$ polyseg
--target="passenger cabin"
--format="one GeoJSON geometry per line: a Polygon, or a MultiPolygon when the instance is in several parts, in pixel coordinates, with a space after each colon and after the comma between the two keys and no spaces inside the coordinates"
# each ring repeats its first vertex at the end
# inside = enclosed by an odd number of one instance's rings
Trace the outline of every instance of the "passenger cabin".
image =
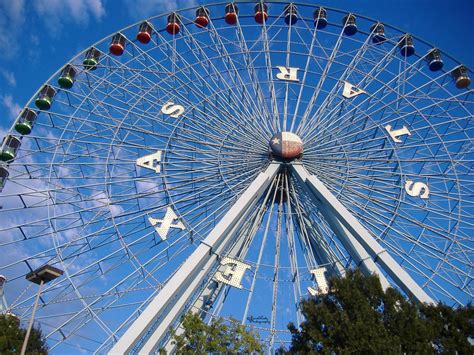
{"type": "Polygon", "coordinates": [[[35,101],[35,105],[41,110],[49,110],[51,107],[56,91],[54,88],[49,85],[44,85],[42,89],[40,91],[36,100],[35,101]]]}
{"type": "Polygon", "coordinates": [[[298,20],[297,13],[297,7],[295,4],[291,3],[289,4],[287,4],[284,9],[284,19],[286,24],[289,25],[294,25],[297,21],[298,20]]]}
{"type": "Polygon", "coordinates": [[[83,61],[83,65],[86,70],[91,70],[91,71],[96,69],[100,59],[101,53],[98,49],[92,47],[88,49],[86,53],[83,61]]]}
{"type": "Polygon", "coordinates": [[[324,29],[327,25],[328,24],[327,17],[327,13],[325,9],[321,7],[319,7],[313,12],[314,26],[318,29],[324,29]]]}
{"type": "Polygon", "coordinates": [[[8,178],[9,174],[8,170],[4,166],[0,166],[0,192],[2,192],[8,178]]]}
{"type": "Polygon", "coordinates": [[[139,42],[143,44],[148,44],[151,40],[151,38],[153,31],[152,27],[149,22],[145,21],[140,24],[138,34],[137,32],[137,37],[136,37],[139,42]]]}
{"type": "Polygon", "coordinates": [[[443,63],[441,56],[441,52],[437,48],[433,49],[427,54],[425,58],[428,63],[428,66],[431,71],[438,71],[442,69],[444,64],[443,63]]]}
{"type": "Polygon", "coordinates": [[[2,147],[0,153],[0,160],[7,162],[10,162],[14,160],[21,145],[21,140],[18,138],[12,135],[7,135],[4,139],[2,143],[2,147]]]}
{"type": "Polygon", "coordinates": [[[35,122],[37,118],[37,114],[32,110],[28,108],[25,108],[18,119],[15,124],[15,130],[19,133],[23,135],[27,135],[30,134],[33,128],[35,122]]]}
{"type": "Polygon", "coordinates": [[[467,67],[463,65],[460,65],[452,71],[452,75],[454,79],[456,87],[459,89],[464,89],[468,87],[470,85],[471,81],[467,67]]]}
{"type": "Polygon", "coordinates": [[[181,22],[179,15],[175,13],[172,13],[168,16],[167,21],[167,25],[166,29],[168,33],[174,35],[178,34],[180,30],[180,26],[181,22]]]}
{"type": "Polygon", "coordinates": [[[383,24],[379,22],[374,24],[371,27],[372,37],[372,41],[374,44],[378,44],[382,43],[386,41],[385,32],[385,28],[383,24]]]}
{"type": "Polygon", "coordinates": [[[407,34],[401,38],[400,37],[400,41],[398,45],[400,49],[400,52],[402,56],[408,57],[414,54],[415,50],[413,38],[411,35],[407,34]]]}
{"type": "Polygon", "coordinates": [[[202,28],[207,27],[207,26],[209,23],[209,11],[206,7],[202,6],[203,7],[199,7],[196,11],[196,16],[194,21],[197,27],[202,28]]]}
{"type": "Polygon", "coordinates": [[[77,74],[77,71],[72,65],[68,64],[63,69],[58,80],[58,83],[61,88],[68,89],[72,88],[73,85],[77,74]]]}
{"type": "Polygon", "coordinates": [[[349,14],[345,16],[344,15],[342,23],[344,27],[344,34],[348,36],[351,36],[357,33],[356,17],[352,14],[349,14]]]}
{"type": "Polygon", "coordinates": [[[257,3],[255,6],[255,11],[254,18],[257,23],[262,24],[268,19],[268,7],[265,3],[261,2],[262,3],[257,3]]]}
{"type": "Polygon", "coordinates": [[[121,33],[116,33],[112,38],[109,48],[109,52],[115,56],[119,56],[123,54],[125,49],[126,39],[121,33]]]}
{"type": "Polygon", "coordinates": [[[226,5],[225,10],[225,20],[227,24],[234,25],[237,23],[238,13],[238,8],[236,4],[234,3],[230,3],[226,5]]]}

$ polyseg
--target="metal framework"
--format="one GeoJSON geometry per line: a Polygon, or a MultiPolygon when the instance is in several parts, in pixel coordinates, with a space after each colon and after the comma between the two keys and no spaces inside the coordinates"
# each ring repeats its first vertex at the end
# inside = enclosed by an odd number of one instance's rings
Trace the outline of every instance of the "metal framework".
{"type": "MultiPolygon", "coordinates": [[[[248,217],[255,204],[269,187],[280,168],[280,163],[273,162],[265,172],[260,173],[223,217],[216,226],[179,268],[136,320],[132,324],[111,350],[109,354],[121,354],[128,353],[137,348],[143,353],[152,353],[157,351],[158,346],[168,333],[170,328],[178,321],[185,305],[191,301],[194,294],[209,275],[219,260],[216,256],[221,255],[227,244],[233,239],[244,219],[248,217]],[[166,311],[165,315],[161,314],[166,311]]],[[[433,301],[381,246],[357,220],[315,176],[309,174],[300,163],[291,165],[299,181],[311,191],[313,198],[320,207],[338,237],[344,240],[345,247],[354,253],[353,259],[358,261],[363,270],[369,274],[376,273],[380,278],[384,289],[389,287],[388,281],[375,265],[374,260],[379,261],[387,272],[403,290],[420,302],[432,303],[433,301]]],[[[239,278],[237,285],[243,275],[234,270],[230,278],[239,278]]],[[[242,234],[239,239],[245,238],[242,234]]]]}
{"type": "Polygon", "coordinates": [[[378,274],[384,287],[393,286],[423,302],[442,301],[450,305],[466,304],[474,296],[472,270],[474,192],[473,109],[472,90],[466,84],[473,73],[441,50],[442,70],[429,70],[432,45],[412,36],[415,53],[405,57],[404,32],[385,24],[382,42],[374,41],[374,20],[357,15],[357,34],[345,34],[344,12],[326,8],[328,25],[320,29],[313,16],[315,4],[297,2],[297,22],[286,21],[285,4],[268,2],[268,19],[262,23],[255,22],[253,2],[241,1],[235,25],[225,22],[225,2],[209,5],[209,23],[205,28],[195,26],[196,7],[179,11],[179,34],[167,33],[168,13],[147,20],[152,31],[148,45],[135,39],[141,21],[86,48],[56,73],[34,95],[16,119],[1,146],[0,177],[0,272],[9,279],[4,291],[11,311],[23,320],[30,318],[37,290],[28,285],[23,276],[46,263],[64,270],[64,275],[44,286],[35,317],[47,338],[52,351],[121,352],[152,352],[161,347],[170,349],[169,326],[179,330],[182,314],[195,311],[207,322],[217,318],[236,319],[254,331],[272,348],[289,343],[288,322],[301,323],[300,301],[325,290],[326,278],[343,275],[351,267],[378,274]],[[269,149],[270,139],[278,132],[295,132],[304,144],[303,155],[291,162],[278,160],[269,149]],[[124,47],[120,57],[108,51],[113,38],[124,47]]]}

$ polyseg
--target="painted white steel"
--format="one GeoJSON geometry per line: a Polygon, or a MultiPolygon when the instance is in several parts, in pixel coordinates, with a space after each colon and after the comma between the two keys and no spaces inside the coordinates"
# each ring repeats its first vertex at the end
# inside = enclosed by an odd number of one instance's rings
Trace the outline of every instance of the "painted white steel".
{"type": "Polygon", "coordinates": [[[374,260],[380,264],[385,271],[397,284],[401,288],[420,302],[433,303],[433,300],[426,293],[398,263],[393,258],[373,237],[362,225],[328,189],[324,185],[316,176],[309,174],[303,165],[292,164],[293,169],[300,178],[312,192],[317,199],[338,219],[366,250],[370,254],[374,260]]]}
{"type": "Polygon", "coordinates": [[[193,292],[200,284],[212,265],[216,261],[216,257],[211,251],[223,245],[229,240],[229,233],[242,216],[246,215],[263,193],[277,173],[280,167],[280,163],[271,163],[265,172],[260,173],[210,233],[182,265],[145,309],[141,315],[135,320],[111,350],[108,354],[122,354],[129,353],[142,338],[154,323],[164,309],[174,302],[174,305],[159,325],[159,331],[155,330],[153,338],[160,338],[167,330],[169,325],[173,322],[182,306],[189,299],[193,292]]]}

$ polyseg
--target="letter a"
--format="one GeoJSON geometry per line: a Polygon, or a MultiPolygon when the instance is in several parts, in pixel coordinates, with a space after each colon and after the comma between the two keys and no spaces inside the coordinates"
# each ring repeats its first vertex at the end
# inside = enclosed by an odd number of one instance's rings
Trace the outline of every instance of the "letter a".
{"type": "Polygon", "coordinates": [[[308,292],[309,292],[311,296],[315,296],[319,294],[326,294],[328,291],[328,286],[325,275],[324,274],[326,270],[325,266],[320,268],[310,270],[310,273],[315,276],[315,280],[318,286],[318,290],[311,287],[308,287],[308,292]]]}
{"type": "Polygon", "coordinates": [[[158,152],[152,154],[141,157],[136,160],[136,165],[140,166],[141,167],[153,170],[157,173],[160,173],[161,169],[160,163],[161,159],[162,152],[160,151],[156,151],[158,152]]]}

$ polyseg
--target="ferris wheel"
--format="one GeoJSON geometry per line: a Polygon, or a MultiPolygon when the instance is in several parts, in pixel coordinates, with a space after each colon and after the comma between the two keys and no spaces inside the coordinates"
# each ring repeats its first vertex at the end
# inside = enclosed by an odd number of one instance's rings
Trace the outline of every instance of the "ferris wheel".
{"type": "Polygon", "coordinates": [[[44,286],[36,317],[54,353],[67,352],[76,347],[93,353],[150,352],[170,347],[169,328],[178,328],[182,314],[197,312],[206,322],[216,317],[235,319],[257,332],[271,350],[292,340],[286,324],[302,322],[299,304],[303,299],[327,292],[327,279],[353,268],[379,275],[383,287],[392,286],[422,302],[441,301],[453,306],[465,304],[473,298],[473,221],[474,209],[473,142],[474,134],[471,71],[441,50],[412,35],[363,16],[303,3],[217,3],[154,17],[129,26],[85,49],[56,72],[26,104],[2,142],[0,153],[0,242],[2,253],[0,273],[6,277],[4,307],[22,319],[30,317],[37,289],[25,280],[25,275],[46,263],[61,269],[65,274],[44,286]]]}

